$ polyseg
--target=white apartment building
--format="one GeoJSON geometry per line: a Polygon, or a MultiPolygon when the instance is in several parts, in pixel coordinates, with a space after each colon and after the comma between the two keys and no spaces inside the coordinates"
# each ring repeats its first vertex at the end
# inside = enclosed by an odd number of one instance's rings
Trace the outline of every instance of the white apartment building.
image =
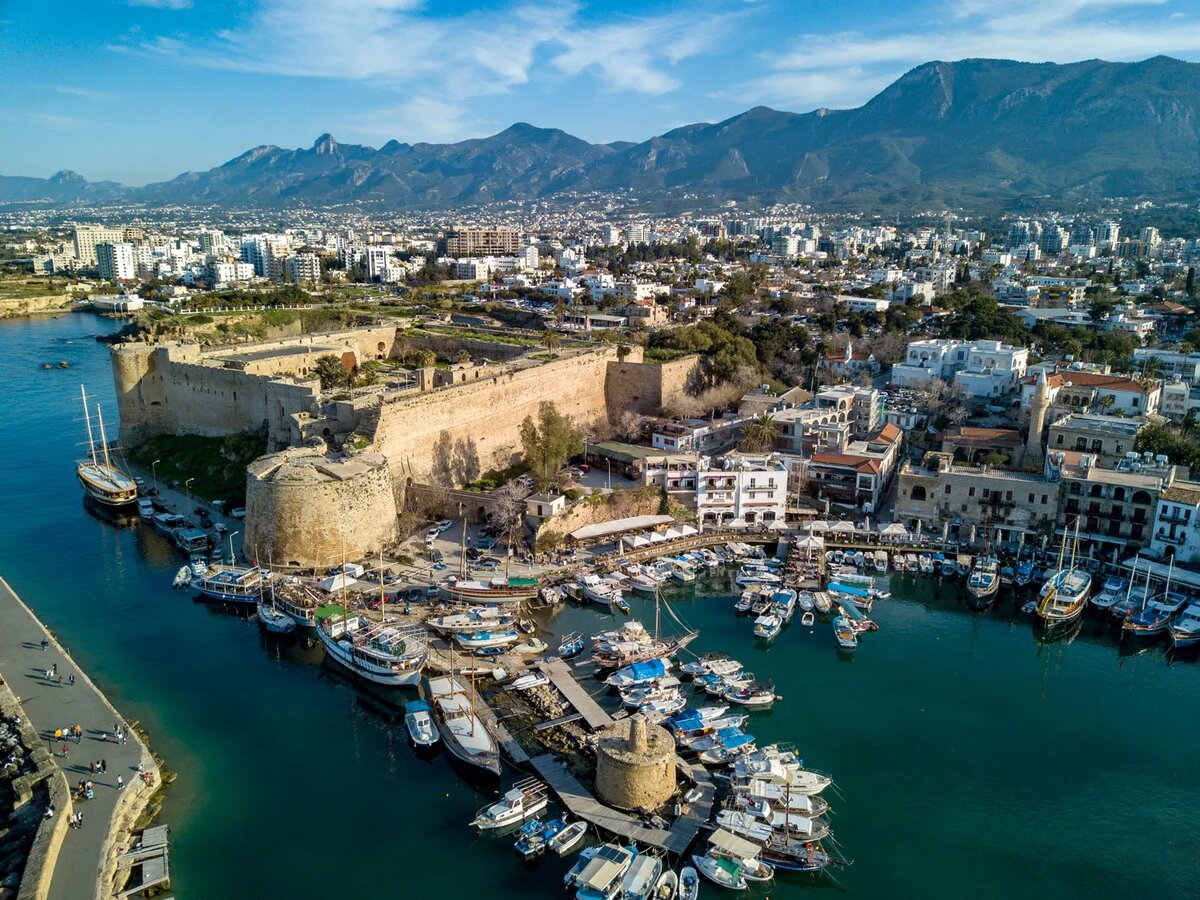
{"type": "Polygon", "coordinates": [[[1024,375],[1028,361],[1028,349],[1015,347],[996,341],[969,341],[931,339],[910,342],[904,363],[892,367],[891,383],[898,387],[926,388],[933,377],[952,382],[957,396],[966,399],[1001,397],[1014,389],[1024,375]]]}
{"type": "Polygon", "coordinates": [[[1173,555],[1177,562],[1188,563],[1200,562],[1200,483],[1178,480],[1163,491],[1158,500],[1149,549],[1161,556],[1173,555]]]}
{"type": "Polygon", "coordinates": [[[632,281],[619,281],[614,283],[613,292],[618,301],[624,303],[634,303],[652,299],[664,290],[661,286],[650,282],[632,281]]]}
{"type": "Polygon", "coordinates": [[[391,261],[393,249],[392,245],[370,245],[366,247],[364,256],[367,278],[371,281],[390,282],[389,274],[393,266],[391,261]]]}
{"type": "Polygon", "coordinates": [[[915,280],[919,283],[932,284],[935,294],[947,293],[953,288],[957,271],[956,265],[952,262],[945,262],[927,266],[918,267],[915,271],[915,280]]]}
{"type": "Polygon", "coordinates": [[[719,466],[702,466],[696,477],[696,497],[697,519],[706,527],[725,525],[761,525],[785,519],[788,484],[788,469],[785,463],[774,456],[751,456],[732,454],[723,459],[719,466]]]}
{"type": "Polygon", "coordinates": [[[321,276],[320,258],[315,253],[299,253],[286,257],[285,269],[289,279],[292,283],[297,284],[304,282],[319,283],[321,276]]]}
{"type": "Polygon", "coordinates": [[[222,260],[214,260],[209,266],[209,277],[214,285],[247,282],[254,278],[254,270],[252,265],[246,262],[222,260]]]}
{"type": "Polygon", "coordinates": [[[1156,348],[1138,348],[1133,351],[1133,364],[1136,369],[1145,365],[1147,361],[1153,359],[1157,361],[1160,371],[1160,377],[1178,378],[1193,386],[1200,384],[1200,353],[1187,354],[1176,351],[1161,350],[1156,348]]]}
{"type": "Polygon", "coordinates": [[[83,267],[94,267],[98,265],[98,258],[97,248],[100,243],[115,244],[125,242],[124,228],[110,228],[102,226],[76,226],[73,230],[74,255],[83,267]]]}
{"type": "Polygon", "coordinates": [[[95,250],[100,277],[105,279],[126,280],[136,278],[137,274],[137,267],[134,256],[134,249],[132,243],[120,242],[112,243],[104,242],[96,245],[95,250]]]}

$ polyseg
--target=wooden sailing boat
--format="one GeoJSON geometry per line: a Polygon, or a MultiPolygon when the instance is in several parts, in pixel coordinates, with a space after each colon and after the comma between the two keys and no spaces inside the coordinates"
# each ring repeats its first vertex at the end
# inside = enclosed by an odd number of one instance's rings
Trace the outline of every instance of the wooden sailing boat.
{"type": "Polygon", "coordinates": [[[1091,576],[1085,570],[1076,567],[1078,544],[1079,520],[1077,516],[1069,564],[1064,568],[1067,534],[1065,530],[1059,556],[1058,569],[1048,577],[1041,590],[1040,599],[1035,612],[1046,628],[1075,622],[1082,614],[1091,588],[1091,576]]]}
{"type": "Polygon", "coordinates": [[[77,476],[87,496],[96,502],[108,507],[122,507],[135,503],[138,498],[138,489],[135,480],[114,464],[110,457],[101,410],[97,404],[97,416],[100,435],[100,453],[98,453],[93,433],[85,388],[81,384],[81,392],[88,442],[88,457],[76,463],[77,476]]]}

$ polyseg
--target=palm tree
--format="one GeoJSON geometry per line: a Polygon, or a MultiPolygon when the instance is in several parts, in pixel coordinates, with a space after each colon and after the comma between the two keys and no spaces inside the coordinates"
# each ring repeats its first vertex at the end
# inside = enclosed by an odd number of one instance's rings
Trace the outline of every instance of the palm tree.
{"type": "Polygon", "coordinates": [[[778,426],[770,414],[764,413],[751,420],[743,429],[742,449],[751,452],[764,452],[772,446],[779,432],[778,426]]]}
{"type": "Polygon", "coordinates": [[[1163,370],[1162,360],[1157,356],[1152,355],[1145,360],[1142,367],[1142,374],[1145,379],[1150,380],[1154,380],[1161,377],[1163,370]]]}
{"type": "Polygon", "coordinates": [[[556,351],[561,344],[561,338],[557,331],[551,329],[547,329],[543,338],[543,344],[548,351],[552,353],[556,351]]]}

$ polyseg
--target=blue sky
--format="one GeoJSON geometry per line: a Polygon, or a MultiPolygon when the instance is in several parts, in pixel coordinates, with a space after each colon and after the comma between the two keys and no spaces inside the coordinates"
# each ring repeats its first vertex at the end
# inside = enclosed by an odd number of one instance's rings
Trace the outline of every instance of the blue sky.
{"type": "Polygon", "coordinates": [[[141,184],[216,165],[255,145],[306,146],[326,130],[343,142],[446,141],[491,134],[516,121],[558,127],[591,141],[640,140],[683,123],[720,120],[759,103],[794,111],[859,105],[900,74],[923,61],[985,56],[1063,62],[1092,58],[1132,61],[1161,53],[1200,61],[1200,6],[1191,0],[696,0],[690,2],[530,0],[94,0],[0,0],[0,78],[5,88],[1,109],[0,174],[46,176],[67,167],[89,178],[141,184]]]}

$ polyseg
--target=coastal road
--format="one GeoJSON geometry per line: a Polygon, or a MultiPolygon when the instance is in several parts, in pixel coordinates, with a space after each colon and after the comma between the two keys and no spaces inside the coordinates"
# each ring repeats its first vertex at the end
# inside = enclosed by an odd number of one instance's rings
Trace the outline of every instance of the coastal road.
{"type": "MultiPolygon", "coordinates": [[[[128,727],[98,690],[5,582],[0,578],[0,673],[20,700],[25,713],[64,773],[72,793],[80,779],[93,780],[95,799],[75,801],[75,810],[85,814],[82,828],[68,830],[56,863],[48,896],[52,900],[83,900],[96,896],[98,879],[108,850],[108,834],[122,793],[117,790],[117,777],[121,775],[126,786],[137,779],[139,762],[149,770],[155,765],[141,741],[131,733],[124,745],[116,744],[112,729],[118,720],[128,733],[128,727]],[[54,730],[78,724],[83,728],[82,742],[67,741],[68,757],[61,756],[62,742],[53,741],[54,730]],[[90,775],[89,763],[105,759],[108,774],[90,775]],[[63,683],[45,677],[45,671],[56,664],[63,683]],[[49,636],[50,644],[43,652],[41,641],[49,636]],[[76,680],[74,685],[67,684],[72,673],[76,680]]],[[[68,815],[67,811],[56,809],[56,815],[68,815]]]]}

